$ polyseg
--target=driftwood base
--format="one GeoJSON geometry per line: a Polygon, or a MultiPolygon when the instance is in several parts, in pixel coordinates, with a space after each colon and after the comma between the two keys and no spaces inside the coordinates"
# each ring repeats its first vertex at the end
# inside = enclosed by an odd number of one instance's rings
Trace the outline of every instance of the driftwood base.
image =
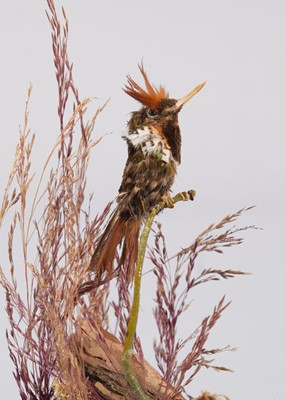
{"type": "MultiPolygon", "coordinates": [[[[76,340],[77,353],[77,357],[84,367],[86,377],[89,383],[87,386],[89,400],[136,400],[127,383],[124,372],[123,365],[123,345],[115,336],[95,325],[95,326],[86,321],[78,321],[77,327],[79,330],[76,336],[81,339],[79,344],[76,340]]],[[[176,393],[173,387],[167,386],[166,382],[160,374],[145,360],[140,360],[138,356],[133,356],[132,361],[133,369],[142,388],[145,392],[148,399],[153,400],[185,400],[190,398],[176,393]]],[[[72,399],[83,400],[79,390],[75,389],[72,396],[66,393],[66,387],[57,378],[54,383],[54,394],[56,399],[61,400],[67,400],[72,399]]],[[[192,400],[229,400],[226,396],[211,394],[207,392],[203,392],[200,396],[192,400]]]]}
{"type": "MultiPolygon", "coordinates": [[[[108,332],[101,329],[92,328],[88,322],[84,321],[81,325],[83,344],[83,349],[82,358],[84,362],[86,378],[95,386],[97,392],[106,400],[134,400],[134,396],[131,393],[125,378],[122,361],[123,355],[123,345],[118,339],[108,332]]],[[[141,386],[145,392],[148,399],[159,400],[164,400],[168,398],[172,398],[172,400],[184,400],[185,398],[180,395],[173,397],[174,393],[174,388],[166,388],[166,383],[157,371],[146,361],[141,362],[138,357],[133,356],[132,362],[133,367],[141,386]]]]}

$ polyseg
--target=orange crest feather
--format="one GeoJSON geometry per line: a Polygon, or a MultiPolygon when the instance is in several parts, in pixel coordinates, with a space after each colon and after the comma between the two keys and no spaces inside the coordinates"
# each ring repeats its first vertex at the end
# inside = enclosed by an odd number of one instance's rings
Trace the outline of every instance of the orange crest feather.
{"type": "Polygon", "coordinates": [[[144,79],[146,87],[146,90],[142,89],[129,75],[127,77],[128,83],[123,89],[127,94],[144,105],[151,108],[156,108],[160,100],[170,97],[168,93],[162,85],[157,88],[151,84],[143,67],[143,64],[138,65],[140,71],[144,79]]]}

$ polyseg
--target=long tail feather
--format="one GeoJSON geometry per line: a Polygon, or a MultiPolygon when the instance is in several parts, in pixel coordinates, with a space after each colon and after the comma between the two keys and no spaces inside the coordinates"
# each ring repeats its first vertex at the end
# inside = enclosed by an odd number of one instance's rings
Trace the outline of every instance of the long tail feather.
{"type": "Polygon", "coordinates": [[[140,219],[128,219],[125,223],[124,236],[124,242],[121,256],[120,261],[121,266],[126,262],[128,263],[127,274],[127,282],[129,283],[133,280],[135,271],[135,266],[137,261],[138,253],[138,242],[141,223],[140,224],[140,219]]]}
{"type": "Polygon", "coordinates": [[[96,279],[100,282],[103,275],[110,276],[113,274],[114,270],[113,265],[116,253],[117,246],[123,242],[123,247],[120,259],[120,266],[128,262],[127,275],[127,280],[129,284],[132,280],[134,275],[134,271],[138,253],[138,239],[140,228],[140,220],[136,218],[128,219],[122,217],[119,212],[115,212],[111,218],[105,230],[100,238],[90,263],[89,269],[95,271],[96,279]]]}

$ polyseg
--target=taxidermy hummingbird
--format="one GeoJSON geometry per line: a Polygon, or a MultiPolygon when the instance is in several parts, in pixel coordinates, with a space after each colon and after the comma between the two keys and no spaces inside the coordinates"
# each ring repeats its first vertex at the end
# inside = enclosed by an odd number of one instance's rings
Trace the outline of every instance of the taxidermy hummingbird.
{"type": "Polygon", "coordinates": [[[167,199],[176,174],[177,168],[181,161],[181,137],[178,119],[178,115],[184,105],[197,93],[201,90],[205,83],[200,84],[192,91],[178,100],[170,98],[168,93],[162,85],[156,88],[149,80],[142,64],[138,66],[144,79],[146,90],[139,86],[131,77],[127,75],[127,83],[122,90],[141,104],[141,109],[132,113],[129,121],[127,134],[122,137],[128,144],[128,155],[117,200],[117,207],[111,216],[105,229],[98,241],[89,268],[95,271],[96,277],[100,280],[104,274],[108,277],[113,271],[113,264],[116,254],[117,247],[121,244],[122,248],[119,265],[128,263],[127,276],[128,284],[132,281],[138,253],[138,239],[141,226],[153,207],[163,200],[167,199]]]}

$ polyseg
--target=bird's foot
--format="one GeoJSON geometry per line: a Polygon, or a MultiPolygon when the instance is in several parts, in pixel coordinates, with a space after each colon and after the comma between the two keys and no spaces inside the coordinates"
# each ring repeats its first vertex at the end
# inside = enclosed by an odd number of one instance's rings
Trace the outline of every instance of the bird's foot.
{"type": "Polygon", "coordinates": [[[165,195],[167,196],[162,196],[161,199],[165,204],[165,207],[168,208],[174,208],[174,199],[169,196],[165,195]]]}

